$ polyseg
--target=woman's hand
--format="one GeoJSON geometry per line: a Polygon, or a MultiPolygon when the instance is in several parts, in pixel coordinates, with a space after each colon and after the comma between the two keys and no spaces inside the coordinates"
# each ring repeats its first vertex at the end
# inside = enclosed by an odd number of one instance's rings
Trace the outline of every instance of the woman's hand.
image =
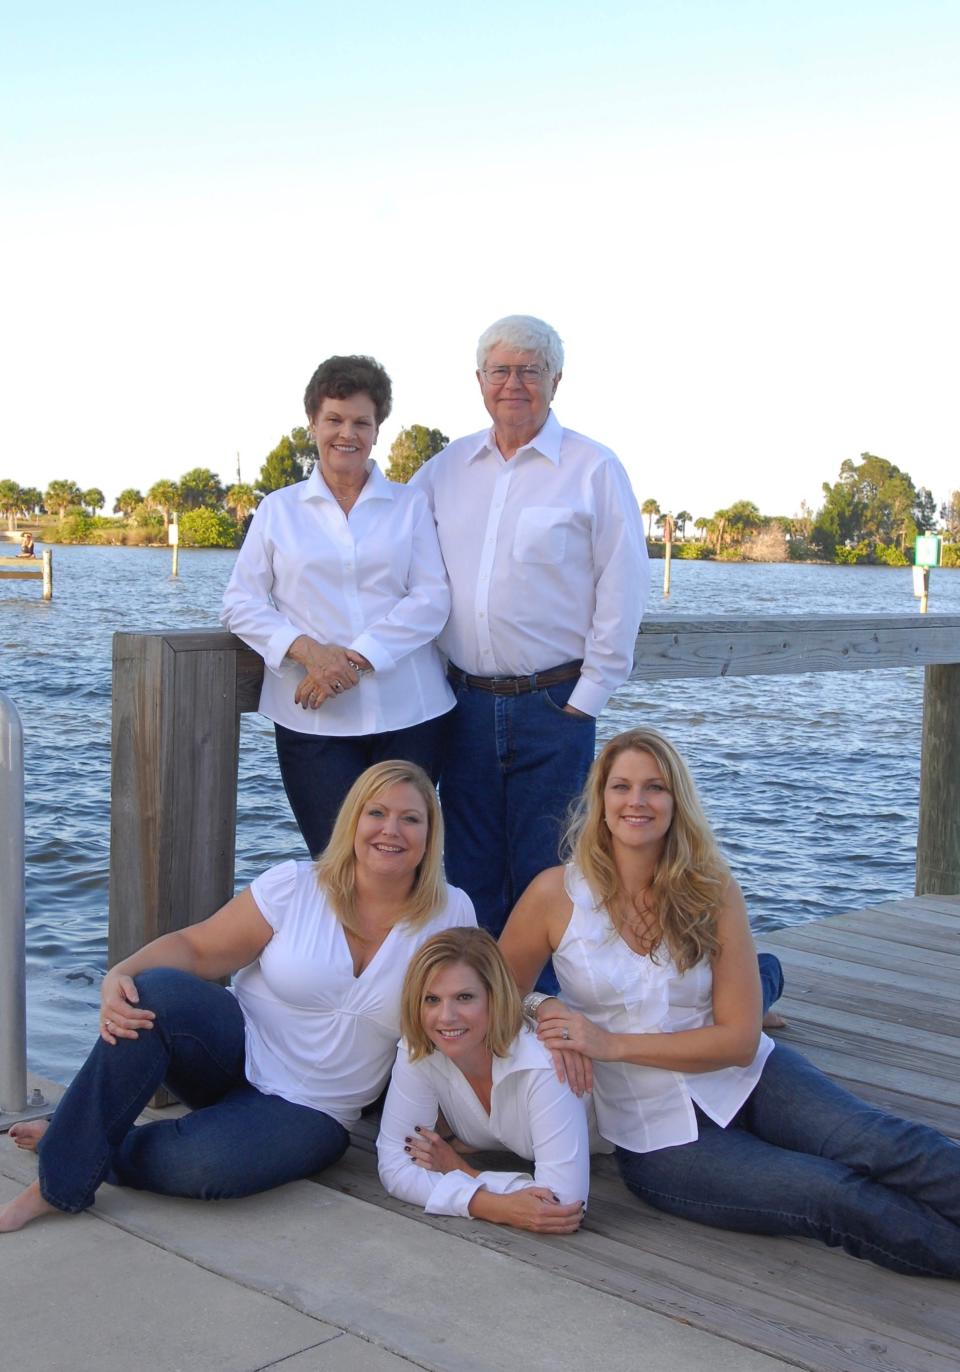
{"type": "Polygon", "coordinates": [[[541,1042],[554,1053],[583,1055],[587,1059],[603,1061],[613,1059],[614,1036],[597,1026],[583,1015],[571,1009],[558,1000],[552,1000],[544,1004],[538,1018],[537,1035],[541,1042]]]}
{"type": "Polygon", "coordinates": [[[581,1224],[584,1213],[583,1203],[562,1204],[548,1188],[534,1186],[502,1195],[495,1194],[480,1188],[472,1197],[468,1208],[475,1217],[537,1233],[552,1234],[566,1234],[575,1232],[581,1224]]]}
{"type": "Polygon", "coordinates": [[[405,1150],[415,1164],[427,1170],[439,1173],[445,1173],[455,1170],[464,1171],[471,1175],[476,1175],[475,1170],[467,1166],[458,1152],[435,1131],[422,1126],[416,1126],[414,1135],[405,1137],[405,1150]]]}
{"type": "Polygon", "coordinates": [[[132,977],[113,969],[104,978],[101,987],[100,1037],[113,1047],[119,1038],[136,1039],[140,1030],[152,1029],[155,1016],[153,1011],[139,1007],[139,997],[135,983],[132,977]]]}
{"type": "Polygon", "coordinates": [[[300,635],[290,646],[286,655],[305,669],[305,675],[296,688],[294,700],[304,708],[318,708],[325,700],[351,689],[359,682],[362,672],[370,668],[370,664],[360,654],[352,653],[337,645],[323,645],[306,635],[300,635]]]}

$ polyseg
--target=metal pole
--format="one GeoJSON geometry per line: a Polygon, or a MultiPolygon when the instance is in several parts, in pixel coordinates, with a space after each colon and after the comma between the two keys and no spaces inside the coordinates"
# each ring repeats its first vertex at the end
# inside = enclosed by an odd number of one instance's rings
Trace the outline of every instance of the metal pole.
{"type": "Polygon", "coordinates": [[[0,1113],[21,1112],[26,1104],[25,905],[24,844],[23,733],[19,714],[12,700],[0,691],[0,1113]]]}

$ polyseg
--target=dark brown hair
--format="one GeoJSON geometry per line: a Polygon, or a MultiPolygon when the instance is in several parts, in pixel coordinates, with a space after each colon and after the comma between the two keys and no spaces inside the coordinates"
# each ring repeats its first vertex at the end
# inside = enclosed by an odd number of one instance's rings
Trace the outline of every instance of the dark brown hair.
{"type": "Polygon", "coordinates": [[[319,365],[308,383],[304,396],[304,405],[308,419],[312,422],[325,399],[330,398],[344,400],[358,393],[367,393],[373,402],[378,426],[389,416],[392,405],[392,387],[389,375],[374,358],[362,355],[331,356],[319,365]]]}

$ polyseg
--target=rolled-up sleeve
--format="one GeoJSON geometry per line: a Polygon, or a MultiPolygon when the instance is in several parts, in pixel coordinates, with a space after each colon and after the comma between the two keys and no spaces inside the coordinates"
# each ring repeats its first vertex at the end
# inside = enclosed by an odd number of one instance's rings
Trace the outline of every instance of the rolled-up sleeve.
{"type": "Polygon", "coordinates": [[[619,461],[611,460],[601,464],[593,475],[595,508],[593,535],[593,560],[595,580],[595,609],[586,641],[580,678],[569,698],[569,705],[595,717],[600,714],[613,692],[627,680],[633,668],[636,638],[649,590],[650,575],[647,549],[640,512],[626,473],[619,461]]]}

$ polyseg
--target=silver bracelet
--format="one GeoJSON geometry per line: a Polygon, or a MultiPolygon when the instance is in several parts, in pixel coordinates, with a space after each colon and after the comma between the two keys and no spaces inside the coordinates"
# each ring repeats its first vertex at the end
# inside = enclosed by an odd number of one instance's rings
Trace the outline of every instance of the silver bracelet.
{"type": "Polygon", "coordinates": [[[544,1001],[557,998],[555,996],[544,993],[533,991],[524,996],[522,1000],[522,1008],[524,1015],[536,1024],[537,1019],[537,1012],[540,1006],[544,1001]]]}

